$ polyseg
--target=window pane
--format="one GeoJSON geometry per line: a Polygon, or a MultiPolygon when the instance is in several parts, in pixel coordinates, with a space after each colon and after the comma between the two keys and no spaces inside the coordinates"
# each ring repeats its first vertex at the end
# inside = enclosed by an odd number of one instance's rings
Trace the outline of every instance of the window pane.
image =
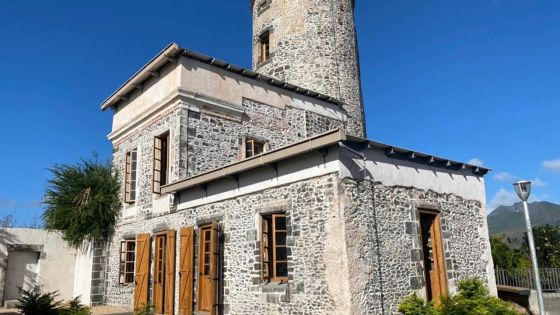
{"type": "Polygon", "coordinates": [[[276,266],[276,277],[286,277],[288,276],[288,272],[287,263],[277,263],[276,266]]]}
{"type": "Polygon", "coordinates": [[[276,232],[276,245],[286,245],[286,241],[287,233],[285,232],[276,232]]]}
{"type": "Polygon", "coordinates": [[[254,147],[254,154],[257,155],[262,153],[263,151],[263,144],[261,143],[255,142],[254,147]]]}
{"type": "Polygon", "coordinates": [[[276,250],[276,260],[279,261],[287,260],[287,251],[286,247],[277,247],[276,250]]]}
{"type": "Polygon", "coordinates": [[[207,252],[204,256],[204,264],[209,264],[210,262],[210,254],[208,253],[207,252]]]}
{"type": "Polygon", "coordinates": [[[133,262],[135,257],[134,252],[129,252],[127,253],[126,254],[126,260],[127,262],[131,262],[131,261],[133,262]]]}
{"type": "Polygon", "coordinates": [[[126,268],[125,271],[128,272],[133,272],[134,270],[134,262],[130,262],[126,264],[126,268]]]}
{"type": "Polygon", "coordinates": [[[210,244],[209,242],[205,242],[204,246],[204,250],[205,252],[209,252],[210,250],[210,244]]]}
{"type": "Polygon", "coordinates": [[[125,283],[132,283],[134,280],[134,274],[130,273],[131,274],[126,274],[125,279],[125,283]]]}
{"type": "Polygon", "coordinates": [[[275,229],[278,230],[286,230],[286,217],[284,216],[276,216],[275,219],[276,220],[275,225],[275,229]]]}
{"type": "Polygon", "coordinates": [[[127,242],[127,250],[130,251],[134,251],[135,249],[135,242],[127,242]]]}

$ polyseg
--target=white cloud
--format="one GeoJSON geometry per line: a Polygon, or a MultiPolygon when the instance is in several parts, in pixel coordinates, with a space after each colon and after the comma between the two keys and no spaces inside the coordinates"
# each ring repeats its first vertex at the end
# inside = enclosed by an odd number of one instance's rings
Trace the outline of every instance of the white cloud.
{"type": "MultiPolygon", "coordinates": [[[[488,203],[487,207],[489,212],[491,212],[500,206],[511,206],[521,201],[517,195],[514,191],[510,191],[502,188],[498,191],[488,203]]],[[[529,198],[528,202],[539,202],[543,200],[546,194],[541,195],[540,197],[533,194],[529,198]]]]}
{"type": "Polygon", "coordinates": [[[514,204],[519,201],[520,201],[518,197],[515,192],[506,190],[502,188],[495,194],[488,204],[488,209],[491,211],[495,210],[498,207],[502,205],[505,206],[510,206],[514,204]]]}
{"type": "Polygon", "coordinates": [[[485,163],[481,160],[477,158],[473,158],[471,159],[466,163],[473,165],[482,167],[484,164],[485,163]]]}
{"type": "Polygon", "coordinates": [[[560,174],[560,159],[555,159],[557,160],[546,160],[542,162],[542,167],[546,170],[553,172],[559,172],[560,174]]]}
{"type": "Polygon", "coordinates": [[[548,182],[543,181],[539,178],[534,178],[536,179],[532,180],[532,185],[535,187],[546,187],[548,186],[548,182]]]}
{"type": "Polygon", "coordinates": [[[501,172],[496,174],[492,177],[496,180],[502,182],[511,182],[516,179],[516,176],[513,175],[506,172],[501,172]]]}

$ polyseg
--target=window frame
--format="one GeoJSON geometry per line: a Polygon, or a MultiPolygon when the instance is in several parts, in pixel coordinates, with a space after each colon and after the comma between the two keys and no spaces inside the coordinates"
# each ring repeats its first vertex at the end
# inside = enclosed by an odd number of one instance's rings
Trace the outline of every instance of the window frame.
{"type": "Polygon", "coordinates": [[[267,141],[249,137],[243,139],[243,157],[246,158],[251,158],[257,156],[266,152],[269,151],[269,145],[267,141]],[[258,144],[260,147],[260,152],[256,154],[254,153],[255,151],[255,144],[258,144]],[[248,153],[251,152],[251,154],[248,153]]]}
{"type": "Polygon", "coordinates": [[[262,0],[259,4],[258,2],[257,10],[257,14],[259,14],[259,15],[269,9],[272,2],[272,0],[262,0]]]}
{"type": "Polygon", "coordinates": [[[135,278],[136,256],[136,239],[126,239],[120,241],[119,256],[119,285],[130,285],[134,284],[135,278]],[[127,266],[132,263],[132,269],[128,271],[127,266]],[[130,251],[128,245],[133,244],[132,248],[130,251]],[[128,253],[132,255],[132,259],[129,259],[128,253]],[[128,275],[131,278],[127,278],[128,275]]]}
{"type": "Polygon", "coordinates": [[[161,187],[169,183],[169,164],[170,150],[169,145],[170,135],[169,131],[168,131],[158,136],[154,137],[153,150],[153,154],[152,158],[153,162],[152,173],[152,192],[156,194],[161,194],[161,187]],[[157,155],[159,151],[159,161],[157,157],[157,155]],[[160,144],[158,149],[158,140],[160,144]],[[159,172],[159,176],[155,175],[159,172]],[[160,166],[158,168],[158,161],[160,166]]]}
{"type": "Polygon", "coordinates": [[[130,204],[135,203],[137,195],[138,166],[138,149],[134,148],[126,153],[125,162],[125,202],[130,204]]]}
{"type": "Polygon", "coordinates": [[[272,55],[271,56],[270,41],[271,35],[272,33],[270,29],[269,29],[262,31],[258,38],[259,60],[259,64],[265,63],[271,59],[272,55]]]}
{"type": "Polygon", "coordinates": [[[261,278],[266,281],[270,282],[287,283],[289,278],[288,271],[289,260],[288,258],[287,231],[286,212],[282,211],[283,212],[277,212],[265,214],[262,214],[260,219],[261,229],[260,233],[261,259],[261,278]],[[284,218],[285,229],[281,230],[276,227],[276,218],[284,218]],[[282,276],[278,276],[277,268],[279,263],[281,264],[285,264],[286,274],[282,276]],[[278,233],[285,233],[284,244],[279,245],[276,238],[278,233]],[[279,260],[278,258],[278,248],[285,248],[285,260],[279,260]]]}

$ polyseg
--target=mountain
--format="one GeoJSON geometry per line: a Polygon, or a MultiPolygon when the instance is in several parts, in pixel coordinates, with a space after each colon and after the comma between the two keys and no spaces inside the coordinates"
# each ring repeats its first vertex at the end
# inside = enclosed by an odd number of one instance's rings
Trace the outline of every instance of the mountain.
{"type": "MultiPolygon", "coordinates": [[[[512,206],[501,206],[497,208],[487,216],[490,235],[495,235],[504,233],[511,237],[517,238],[518,242],[522,239],[524,231],[526,233],[526,227],[523,210],[523,206],[520,201],[512,206]]],[[[560,205],[548,202],[533,202],[529,204],[529,210],[532,226],[534,227],[547,224],[554,225],[560,225],[560,205]]]]}

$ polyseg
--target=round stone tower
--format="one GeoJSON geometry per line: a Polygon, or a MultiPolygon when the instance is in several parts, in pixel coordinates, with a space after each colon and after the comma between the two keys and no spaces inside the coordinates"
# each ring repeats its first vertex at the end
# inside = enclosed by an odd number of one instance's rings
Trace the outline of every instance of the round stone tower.
{"type": "Polygon", "coordinates": [[[258,72],[335,98],[345,103],[344,108],[349,114],[345,129],[348,134],[365,138],[365,125],[360,76],[358,52],[354,19],[354,0],[250,0],[253,18],[253,69],[258,72]]]}

